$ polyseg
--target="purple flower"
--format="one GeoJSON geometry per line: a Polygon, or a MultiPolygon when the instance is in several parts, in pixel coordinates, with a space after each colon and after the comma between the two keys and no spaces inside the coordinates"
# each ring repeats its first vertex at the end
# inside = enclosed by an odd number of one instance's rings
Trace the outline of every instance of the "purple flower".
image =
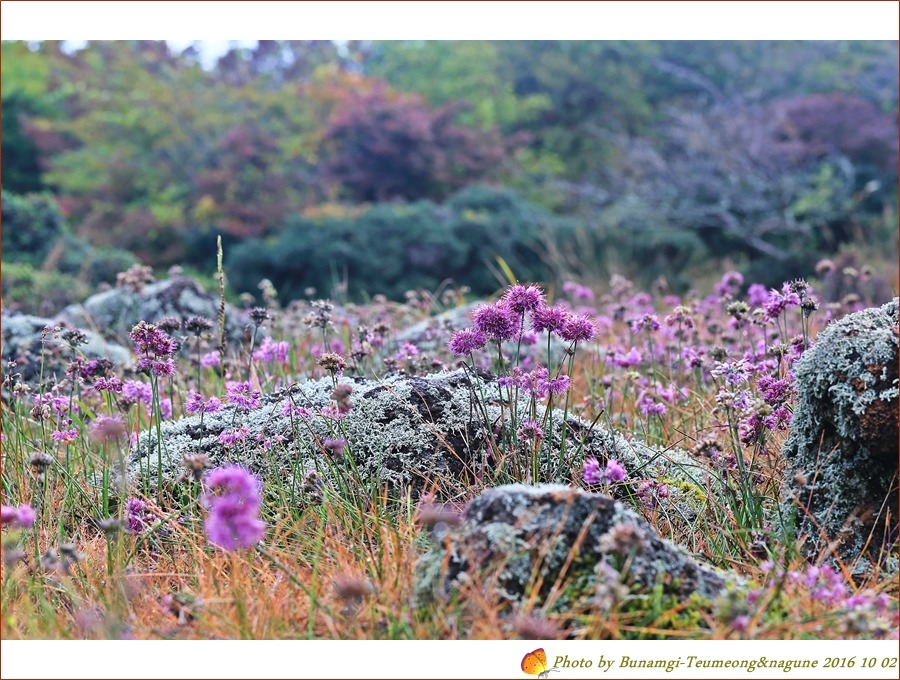
{"type": "Polygon", "coordinates": [[[344,450],[347,445],[347,440],[343,438],[325,438],[322,443],[325,449],[335,456],[342,457],[344,450]]]}
{"type": "Polygon", "coordinates": [[[130,336],[133,340],[136,354],[142,355],[138,363],[138,370],[148,373],[167,376],[173,374],[175,370],[175,362],[172,356],[177,350],[179,344],[166,333],[156,326],[141,320],[131,331],[130,336]]]}
{"type": "Polygon", "coordinates": [[[638,401],[638,406],[641,412],[645,415],[662,415],[666,413],[667,408],[664,403],[654,401],[649,395],[643,394],[638,401]]]}
{"type": "Polygon", "coordinates": [[[458,355],[466,355],[484,347],[487,342],[487,336],[482,332],[477,330],[466,328],[455,333],[448,344],[448,347],[453,354],[458,355]]]}
{"type": "Polygon", "coordinates": [[[592,485],[598,484],[602,482],[604,478],[603,474],[601,473],[599,463],[596,458],[592,457],[584,460],[583,467],[583,480],[585,484],[592,485]]]}
{"type": "Polygon", "coordinates": [[[94,389],[98,391],[105,391],[113,393],[118,393],[122,392],[123,386],[124,384],[122,380],[117,377],[113,376],[108,378],[102,377],[97,378],[94,383],[94,389]]]}
{"type": "Polygon", "coordinates": [[[198,413],[203,414],[216,412],[220,410],[222,405],[219,399],[212,397],[208,400],[204,401],[203,397],[198,393],[193,391],[189,393],[189,397],[184,406],[185,412],[191,415],[198,413]]]}
{"type": "Polygon", "coordinates": [[[239,382],[229,381],[226,386],[226,397],[228,401],[235,404],[239,407],[246,410],[252,410],[258,408],[261,404],[261,395],[259,390],[254,390],[248,381],[239,382]]]}
{"type": "Polygon", "coordinates": [[[166,357],[174,354],[177,348],[176,342],[167,334],[156,326],[145,321],[141,321],[131,330],[130,337],[134,343],[136,352],[141,354],[152,355],[159,357],[166,357]]]}
{"type": "Polygon", "coordinates": [[[547,391],[553,394],[561,395],[566,393],[570,386],[570,378],[566,375],[561,375],[546,382],[546,391],[547,391]]]}
{"type": "Polygon", "coordinates": [[[617,366],[627,368],[639,365],[642,360],[641,352],[634,347],[632,347],[627,353],[615,352],[612,359],[612,363],[617,366]]]}
{"type": "Polygon", "coordinates": [[[523,346],[532,346],[536,344],[538,340],[537,334],[532,331],[527,331],[522,334],[521,338],[521,342],[523,346]]]}
{"type": "Polygon", "coordinates": [[[128,380],[123,383],[122,392],[123,397],[132,402],[142,402],[148,405],[152,403],[152,389],[149,383],[145,383],[141,381],[132,380],[128,380]]]}
{"type": "Polygon", "coordinates": [[[221,361],[220,355],[218,351],[214,351],[205,354],[201,356],[200,363],[201,368],[209,368],[216,367],[220,365],[221,361]]]}
{"type": "Polygon", "coordinates": [[[540,306],[532,312],[531,324],[534,331],[538,333],[545,331],[552,333],[560,334],[570,316],[568,311],[562,306],[558,304],[552,307],[544,305],[540,306]]]}
{"type": "Polygon", "coordinates": [[[716,284],[715,289],[716,293],[720,296],[724,296],[728,294],[732,295],[736,293],[740,286],[744,283],[744,279],[743,275],[735,271],[729,271],[724,274],[718,284],[716,284]]]}
{"type": "Polygon", "coordinates": [[[159,406],[160,414],[163,419],[169,419],[172,417],[173,409],[172,402],[170,398],[166,398],[159,401],[159,406]]]}
{"type": "Polygon", "coordinates": [[[540,442],[543,437],[543,431],[538,423],[533,420],[523,420],[517,430],[517,436],[520,442],[524,443],[530,441],[535,441],[540,442]]]}
{"type": "Polygon", "coordinates": [[[244,439],[249,432],[248,428],[244,427],[227,429],[220,433],[219,440],[222,444],[228,446],[244,439]]]}
{"type": "Polygon", "coordinates": [[[297,416],[308,419],[313,417],[313,412],[304,407],[295,405],[289,400],[287,400],[282,408],[282,414],[288,416],[297,416]]]}
{"type": "Polygon", "coordinates": [[[520,315],[526,312],[532,312],[545,302],[542,290],[536,286],[525,286],[517,284],[508,288],[502,298],[502,304],[510,310],[520,315]]]}
{"type": "Polygon", "coordinates": [[[581,315],[568,316],[560,333],[561,337],[565,340],[569,342],[590,341],[596,334],[596,328],[592,320],[585,316],[581,315]]]}
{"type": "Polygon", "coordinates": [[[157,519],[156,515],[148,510],[145,503],[139,499],[135,498],[131,498],[126,502],[125,511],[126,526],[128,531],[132,533],[140,533],[157,519]]]}
{"type": "Polygon", "coordinates": [[[769,295],[767,289],[762,284],[754,283],[749,286],[747,293],[748,304],[752,307],[762,307],[768,299],[769,295]]]}
{"type": "Polygon", "coordinates": [[[93,437],[100,442],[105,442],[114,441],[124,437],[125,431],[125,426],[120,416],[110,416],[102,414],[94,419],[90,426],[90,430],[93,437]]]}
{"type": "Polygon", "coordinates": [[[473,312],[472,319],[475,330],[483,333],[487,339],[500,342],[514,339],[521,331],[520,318],[510,309],[502,304],[502,303],[492,305],[482,304],[473,312]]]}
{"type": "Polygon", "coordinates": [[[800,297],[790,288],[789,284],[785,284],[781,291],[771,289],[766,300],[762,305],[766,313],[766,319],[770,320],[777,317],[789,306],[798,306],[800,303],[800,297]]]}
{"type": "Polygon", "coordinates": [[[36,512],[29,504],[23,504],[18,507],[10,506],[0,506],[0,523],[10,526],[24,528],[31,527],[34,523],[36,519],[36,512]]]}
{"type": "Polygon", "coordinates": [[[572,281],[563,282],[562,291],[576,300],[588,301],[593,299],[593,293],[590,288],[581,285],[572,281]]]}
{"type": "Polygon", "coordinates": [[[724,377],[726,385],[732,385],[740,384],[746,382],[749,378],[752,369],[746,360],[742,359],[735,361],[729,360],[717,363],[710,371],[711,375],[715,377],[724,377]]]}
{"type": "Polygon", "coordinates": [[[275,342],[268,336],[264,338],[258,349],[254,351],[253,356],[254,360],[269,363],[275,362],[282,364],[287,363],[289,352],[289,344],[285,341],[275,342]]]}
{"type": "Polygon", "coordinates": [[[54,431],[51,436],[57,441],[65,445],[70,444],[77,440],[79,432],[77,428],[70,428],[70,429],[54,431]]]}
{"type": "Polygon", "coordinates": [[[605,471],[606,479],[611,482],[615,483],[624,481],[626,474],[625,468],[615,459],[609,459],[606,466],[605,471]]]}
{"type": "Polygon", "coordinates": [[[639,319],[633,320],[630,325],[633,332],[639,332],[643,330],[647,330],[651,332],[658,330],[660,326],[657,315],[652,314],[646,314],[639,319]]]}
{"type": "Polygon", "coordinates": [[[790,380],[786,379],[778,379],[768,375],[761,375],[757,382],[757,387],[763,399],[769,404],[773,406],[783,403],[791,389],[790,380]]]}
{"type": "Polygon", "coordinates": [[[539,366],[530,372],[522,374],[517,374],[517,384],[521,389],[534,395],[538,399],[547,396],[548,392],[548,371],[546,367],[539,366]]]}
{"type": "Polygon", "coordinates": [[[175,360],[171,358],[157,359],[147,357],[143,357],[138,362],[137,371],[162,376],[172,376],[175,372],[175,360]]]}
{"type": "Polygon", "coordinates": [[[241,467],[232,466],[213,470],[208,476],[206,482],[207,490],[203,497],[203,502],[210,509],[205,521],[205,528],[209,541],[216,546],[230,551],[248,548],[260,541],[264,534],[266,525],[258,517],[261,503],[260,494],[260,483],[251,473],[241,467]]]}

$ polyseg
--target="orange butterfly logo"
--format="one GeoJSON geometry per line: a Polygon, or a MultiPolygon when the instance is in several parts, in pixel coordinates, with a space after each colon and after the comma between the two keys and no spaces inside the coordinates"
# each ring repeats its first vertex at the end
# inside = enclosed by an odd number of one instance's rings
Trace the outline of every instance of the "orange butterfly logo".
{"type": "Polygon", "coordinates": [[[547,662],[547,657],[543,648],[539,648],[525,655],[521,662],[521,670],[527,674],[532,675],[537,675],[539,679],[549,678],[549,672],[558,672],[558,668],[549,668],[547,662]]]}

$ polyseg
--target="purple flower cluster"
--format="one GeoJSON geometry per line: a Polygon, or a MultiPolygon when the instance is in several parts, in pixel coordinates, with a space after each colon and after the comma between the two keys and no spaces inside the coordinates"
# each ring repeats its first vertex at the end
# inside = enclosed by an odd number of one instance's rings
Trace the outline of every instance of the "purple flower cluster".
{"type": "Polygon", "coordinates": [[[126,502],[125,509],[125,517],[127,530],[132,533],[139,533],[157,520],[157,516],[148,509],[144,501],[136,498],[131,498],[126,502]]]}
{"type": "Polygon", "coordinates": [[[154,325],[142,320],[131,331],[130,336],[134,344],[135,351],[140,357],[137,369],[150,374],[167,376],[175,373],[175,360],[173,356],[178,348],[178,344],[166,332],[154,325]]]}
{"type": "Polygon", "coordinates": [[[325,438],[322,443],[323,447],[331,454],[339,458],[343,456],[343,452],[347,445],[347,440],[343,438],[325,438]]]}
{"type": "Polygon", "coordinates": [[[209,368],[218,367],[221,363],[221,358],[218,351],[212,351],[201,356],[200,363],[201,368],[209,368]]]}
{"type": "Polygon", "coordinates": [[[203,502],[210,509],[205,521],[206,534],[211,543],[225,550],[232,551],[251,547],[262,539],[266,524],[258,518],[261,502],[259,480],[248,471],[238,466],[231,466],[214,470],[207,475],[206,484],[207,490],[203,497],[203,502]]]}
{"type": "Polygon", "coordinates": [[[790,284],[785,283],[780,291],[772,288],[769,292],[767,298],[762,304],[767,321],[778,317],[788,306],[799,306],[800,299],[797,293],[792,290],[790,284]]]}
{"type": "Polygon", "coordinates": [[[0,524],[11,527],[27,528],[32,526],[36,519],[36,512],[29,504],[24,504],[17,507],[4,505],[0,506],[0,524]]]}
{"type": "Polygon", "coordinates": [[[227,446],[235,444],[236,442],[244,440],[249,433],[249,429],[245,427],[241,427],[239,428],[235,428],[227,429],[221,432],[218,439],[223,445],[227,446]]]}
{"type": "Polygon", "coordinates": [[[563,283],[562,289],[565,294],[570,296],[573,300],[588,301],[592,301],[594,296],[591,289],[572,281],[567,281],[563,283]]]}
{"type": "Polygon", "coordinates": [[[289,353],[289,344],[285,341],[274,342],[269,336],[266,336],[258,348],[254,351],[253,356],[254,360],[266,363],[272,363],[287,364],[289,353]]]}
{"type": "Polygon", "coordinates": [[[571,383],[570,378],[566,375],[559,375],[553,378],[549,377],[548,369],[542,365],[529,372],[525,372],[517,365],[511,375],[500,377],[497,382],[503,388],[517,387],[525,392],[533,395],[539,399],[544,398],[552,394],[560,395],[564,394],[569,390],[571,383]]]}
{"type": "Polygon", "coordinates": [[[61,395],[55,392],[37,394],[33,396],[33,403],[38,407],[48,406],[58,418],[67,415],[72,410],[79,410],[79,405],[66,395],[61,395]]]}
{"type": "Polygon", "coordinates": [[[624,481],[626,477],[626,470],[616,459],[609,459],[604,469],[601,471],[599,462],[595,457],[591,457],[584,460],[583,465],[582,475],[584,483],[588,485],[592,485],[618,483],[624,481]]]}
{"type": "Polygon", "coordinates": [[[115,376],[109,377],[100,377],[95,380],[93,387],[99,392],[121,393],[123,389],[124,385],[122,380],[115,376]]]}
{"type": "Polygon", "coordinates": [[[519,441],[523,443],[531,441],[540,442],[544,435],[543,431],[538,423],[533,420],[523,420],[520,424],[517,430],[517,436],[519,441]]]}
{"type": "Polygon", "coordinates": [[[222,406],[221,401],[214,397],[206,400],[197,392],[191,391],[184,405],[185,412],[190,415],[198,413],[203,414],[210,413],[214,413],[220,410],[222,406]]]}
{"type": "Polygon", "coordinates": [[[455,332],[447,346],[454,355],[467,355],[472,353],[477,350],[481,349],[487,344],[487,337],[483,332],[469,328],[455,332]]]}
{"type": "Polygon", "coordinates": [[[502,304],[508,309],[517,314],[521,315],[527,312],[533,312],[544,304],[544,295],[542,290],[536,286],[525,286],[518,284],[508,288],[501,299],[502,304]]]}
{"type": "Polygon", "coordinates": [[[520,316],[513,310],[505,305],[502,299],[500,303],[489,305],[485,304],[477,307],[472,316],[473,324],[476,331],[483,333],[488,340],[499,342],[512,340],[516,338],[522,329],[520,316]]]}
{"type": "Polygon", "coordinates": [[[541,333],[545,331],[549,333],[561,334],[568,320],[570,315],[567,309],[558,304],[551,307],[542,305],[532,313],[531,320],[532,329],[537,333],[541,333]]]}
{"type": "Polygon", "coordinates": [[[147,405],[152,404],[152,389],[150,384],[140,381],[132,380],[128,380],[123,383],[121,392],[123,397],[131,403],[143,403],[147,405]]]}
{"type": "Polygon", "coordinates": [[[229,381],[226,386],[226,398],[230,402],[245,410],[252,410],[257,408],[262,404],[260,390],[254,390],[248,381],[239,382],[229,381]]]}

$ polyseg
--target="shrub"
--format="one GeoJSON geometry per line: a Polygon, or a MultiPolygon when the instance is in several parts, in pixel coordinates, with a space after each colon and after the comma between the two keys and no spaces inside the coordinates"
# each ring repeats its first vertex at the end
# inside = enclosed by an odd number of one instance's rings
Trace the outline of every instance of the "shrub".
{"type": "Polygon", "coordinates": [[[227,272],[235,289],[253,292],[261,278],[270,278],[285,299],[299,298],[306,287],[313,287],[323,295],[346,276],[351,296],[380,293],[399,300],[408,289],[436,289],[447,277],[470,286],[476,294],[491,294],[503,281],[490,271],[497,270],[495,258],[501,256],[519,279],[547,279],[542,259],[544,235],[558,233],[564,222],[528,204],[511,191],[483,187],[470,187],[456,194],[443,207],[427,201],[408,204],[380,204],[358,214],[294,218],[277,238],[268,241],[250,240],[235,247],[229,254],[227,272]]]}
{"type": "Polygon", "coordinates": [[[83,300],[88,294],[87,286],[75,277],[68,274],[53,271],[49,272],[41,271],[24,262],[19,263],[4,262],[2,266],[2,293],[4,307],[42,316],[52,316],[66,306],[83,300]]]}
{"type": "Polygon", "coordinates": [[[53,245],[65,230],[63,219],[55,200],[50,194],[36,194],[18,195],[3,190],[2,195],[3,253],[6,258],[14,257],[34,265],[39,265],[48,254],[53,245]]]}

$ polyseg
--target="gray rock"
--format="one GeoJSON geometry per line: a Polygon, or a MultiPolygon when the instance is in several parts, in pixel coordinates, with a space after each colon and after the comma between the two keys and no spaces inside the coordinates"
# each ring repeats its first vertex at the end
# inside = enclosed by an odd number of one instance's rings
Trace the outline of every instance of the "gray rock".
{"type": "MultiPolygon", "coordinates": [[[[133,326],[141,320],[153,323],[165,317],[173,317],[184,320],[193,316],[204,316],[214,324],[213,336],[218,337],[218,311],[220,302],[217,294],[210,293],[190,278],[179,276],[146,285],[139,295],[124,288],[116,288],[91,296],[83,304],[67,306],[56,318],[81,328],[91,329],[107,337],[126,342],[133,326]]],[[[245,329],[250,322],[244,312],[226,303],[226,337],[234,345],[240,345],[245,339],[245,329]]]]}
{"type": "MultiPolygon", "coordinates": [[[[898,465],[898,299],[893,302],[849,315],[825,328],[795,367],[797,399],[789,438],[781,450],[794,474],[789,474],[782,514],[786,519],[796,515],[796,530],[806,538],[805,553],[816,557],[829,542],[835,541],[838,556],[853,565],[864,551],[872,558],[896,545],[898,530],[897,475],[898,465]]],[[[866,569],[865,560],[860,560],[860,567],[866,569]]]]}
{"type": "Polygon", "coordinates": [[[80,352],[89,359],[107,358],[120,367],[130,367],[133,362],[133,355],[128,349],[114,342],[106,340],[98,332],[84,331],[86,343],[74,350],[61,338],[55,338],[50,334],[43,338],[41,332],[44,328],[54,328],[60,323],[56,320],[22,314],[9,314],[4,310],[2,317],[2,354],[4,361],[15,360],[17,364],[16,371],[22,374],[22,380],[34,383],[41,378],[43,362],[43,378],[45,382],[65,377],[66,364],[80,352]]]}
{"type": "MultiPolygon", "coordinates": [[[[671,489],[670,497],[661,501],[674,520],[695,518],[698,490],[707,489],[707,474],[689,454],[678,450],[660,452],[572,416],[565,419],[562,410],[553,409],[537,465],[538,477],[532,475],[529,450],[515,438],[496,447],[504,453],[502,470],[498,471],[500,457],[487,442],[487,434],[511,418],[506,394],[488,374],[475,378],[462,369],[423,376],[396,373],[380,381],[342,377],[339,382],[352,388],[350,412],[339,422],[319,414],[331,401],[334,387],[330,379],[303,382],[265,398],[262,407],[246,413],[229,404],[217,413],[191,417],[164,423],[161,430],[163,479],[170,484],[180,476],[183,456],[199,453],[207,454],[211,466],[237,462],[269,479],[274,473],[299,486],[305,474],[313,470],[335,485],[339,474],[352,474],[370,489],[411,487],[416,495],[436,483],[445,498],[471,495],[471,489],[503,482],[541,480],[570,481],[579,477],[583,458],[593,455],[602,462],[616,457],[637,482],[646,478],[667,482],[671,489]],[[342,459],[325,454],[323,440],[343,437],[349,442],[342,459]],[[245,439],[233,445],[223,445],[219,437],[225,430],[246,427],[245,439]],[[285,415],[284,408],[291,404],[308,409],[313,416],[285,415]]],[[[159,458],[155,429],[141,434],[128,468],[133,478],[139,475],[150,485],[157,483],[159,458]]],[[[527,414],[530,402],[523,394],[516,403],[520,418],[527,414]]]]}
{"type": "Polygon", "coordinates": [[[740,586],[740,578],[696,562],[685,550],[659,537],[645,520],[613,498],[562,485],[545,484],[536,486],[510,485],[487,490],[469,503],[456,526],[443,526],[429,552],[417,564],[416,598],[421,602],[445,597],[468,584],[489,584],[478,591],[502,604],[514,605],[527,601],[536,609],[548,603],[551,610],[564,612],[585,607],[639,609],[658,586],[669,607],[694,597],[695,604],[709,603],[729,585],[740,586]]]}
{"type": "Polygon", "coordinates": [[[479,301],[470,303],[450,309],[437,315],[418,322],[402,330],[396,337],[396,342],[401,343],[407,342],[416,345],[422,352],[431,352],[444,348],[454,332],[462,329],[471,326],[471,313],[483,302],[479,301]]]}

